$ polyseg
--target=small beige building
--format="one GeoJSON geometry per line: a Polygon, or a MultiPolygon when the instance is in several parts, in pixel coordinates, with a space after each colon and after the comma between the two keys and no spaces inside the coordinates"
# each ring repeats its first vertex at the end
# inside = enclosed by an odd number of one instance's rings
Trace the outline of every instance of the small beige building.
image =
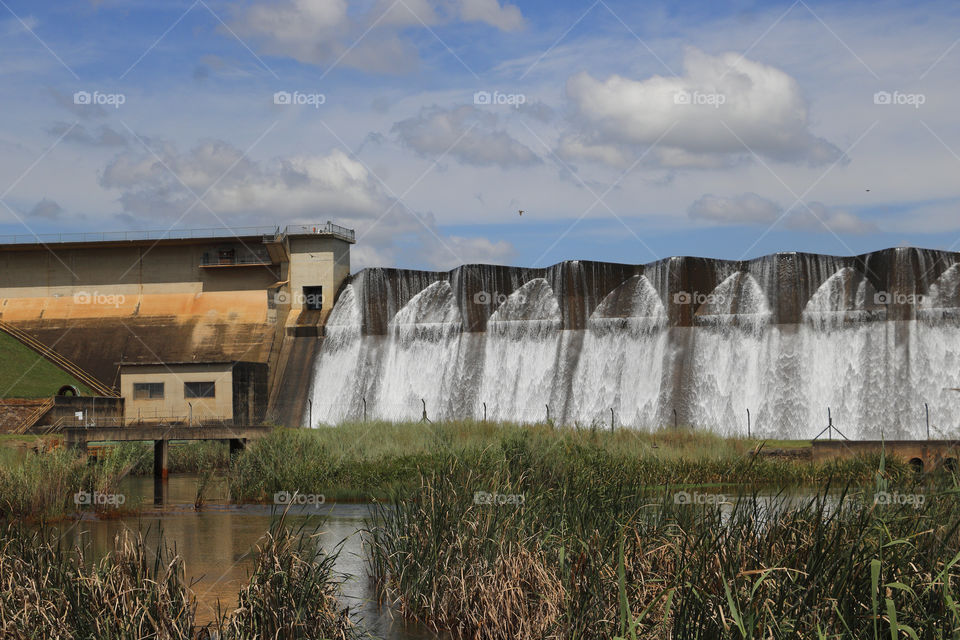
{"type": "Polygon", "coordinates": [[[223,422],[239,425],[262,424],[267,404],[267,367],[264,363],[244,362],[185,362],[155,363],[120,363],[121,394],[124,399],[125,422],[129,424],[161,421],[197,424],[204,422],[223,422]]]}

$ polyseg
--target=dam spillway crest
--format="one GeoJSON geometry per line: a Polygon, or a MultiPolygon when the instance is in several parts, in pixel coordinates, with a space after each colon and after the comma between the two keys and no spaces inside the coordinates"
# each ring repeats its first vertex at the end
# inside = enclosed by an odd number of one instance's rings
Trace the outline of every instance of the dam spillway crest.
{"type": "Polygon", "coordinates": [[[469,264],[446,273],[368,268],[347,280],[326,325],[326,336],[314,365],[311,418],[315,424],[332,424],[362,418],[412,421],[422,417],[422,398],[431,419],[483,418],[498,420],[529,422],[545,419],[547,404],[553,418],[565,424],[609,425],[612,410],[616,426],[651,429],[676,423],[728,435],[747,434],[746,410],[752,414],[754,436],[810,439],[824,427],[829,406],[836,424],[851,438],[907,438],[924,436],[924,402],[944,430],[960,409],[960,395],[950,388],[960,386],[960,255],[921,249],[892,249],[849,258],[787,252],[744,262],[675,257],[641,266],[571,260],[542,270],[469,264]]]}

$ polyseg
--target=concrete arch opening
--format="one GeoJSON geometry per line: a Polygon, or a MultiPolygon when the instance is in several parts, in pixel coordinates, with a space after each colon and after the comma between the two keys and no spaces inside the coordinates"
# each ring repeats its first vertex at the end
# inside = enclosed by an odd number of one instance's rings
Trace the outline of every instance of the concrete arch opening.
{"type": "Polygon", "coordinates": [[[948,457],[944,459],[943,464],[944,469],[953,473],[957,472],[958,468],[958,463],[956,458],[952,457],[948,457]]]}
{"type": "Polygon", "coordinates": [[[924,463],[922,459],[918,457],[914,457],[909,460],[909,464],[913,471],[918,474],[923,473],[924,469],[924,463]]]}

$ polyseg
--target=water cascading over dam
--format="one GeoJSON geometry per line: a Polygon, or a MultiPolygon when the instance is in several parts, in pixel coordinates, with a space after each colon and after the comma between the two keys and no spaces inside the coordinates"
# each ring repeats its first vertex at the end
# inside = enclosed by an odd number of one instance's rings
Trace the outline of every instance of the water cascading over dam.
{"type": "Polygon", "coordinates": [[[826,425],[829,406],[836,424],[849,438],[925,438],[924,403],[929,403],[933,437],[954,436],[960,424],[960,385],[960,254],[902,247],[851,257],[782,253],[745,261],[673,257],[643,266],[570,260],[544,269],[465,265],[447,273],[369,268],[348,279],[327,322],[310,392],[312,425],[367,419],[418,420],[425,400],[429,419],[483,418],[510,421],[544,421],[548,404],[552,418],[563,424],[610,425],[612,408],[616,425],[650,430],[676,424],[728,434],[747,434],[747,409],[751,410],[753,435],[783,438],[812,438],[826,425]]]}

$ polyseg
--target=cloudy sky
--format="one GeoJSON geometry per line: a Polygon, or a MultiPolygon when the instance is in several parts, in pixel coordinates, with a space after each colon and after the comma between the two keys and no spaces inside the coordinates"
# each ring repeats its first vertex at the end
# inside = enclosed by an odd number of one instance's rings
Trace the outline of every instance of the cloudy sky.
{"type": "Polygon", "coordinates": [[[850,254],[905,244],[948,249],[960,248],[960,83],[960,5],[949,2],[696,2],[445,0],[62,1],[0,0],[0,112],[0,234],[40,234],[67,231],[259,226],[331,221],[357,229],[352,265],[447,269],[471,261],[539,267],[572,258],[641,263],[673,255],[749,258],[782,250],[850,254]]]}

